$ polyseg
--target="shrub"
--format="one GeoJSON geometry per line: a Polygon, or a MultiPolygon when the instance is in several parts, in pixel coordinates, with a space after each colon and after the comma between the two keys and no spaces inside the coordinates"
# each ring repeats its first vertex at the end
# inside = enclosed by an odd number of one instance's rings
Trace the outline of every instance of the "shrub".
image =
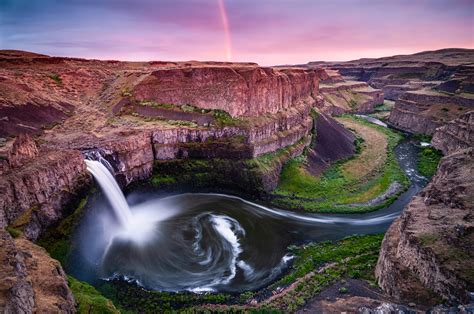
{"type": "Polygon", "coordinates": [[[60,76],[58,74],[54,73],[49,73],[47,76],[58,84],[58,85],[62,84],[62,80],[60,76]]]}

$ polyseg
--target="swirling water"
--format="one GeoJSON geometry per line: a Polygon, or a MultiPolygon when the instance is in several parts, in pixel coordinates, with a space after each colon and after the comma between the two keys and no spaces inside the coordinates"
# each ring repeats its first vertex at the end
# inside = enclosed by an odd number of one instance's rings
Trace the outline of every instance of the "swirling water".
{"type": "Polygon", "coordinates": [[[93,283],[98,280],[116,278],[132,280],[148,289],[164,291],[191,291],[195,292],[212,291],[238,292],[257,289],[266,286],[282,274],[292,257],[288,252],[288,246],[313,241],[335,240],[353,234],[379,233],[385,231],[409,201],[428,181],[416,171],[416,148],[411,142],[404,142],[397,146],[395,151],[397,159],[412,183],[410,187],[391,205],[372,213],[344,215],[328,215],[291,212],[251,202],[235,196],[219,194],[190,193],[166,195],[152,189],[135,189],[128,194],[127,198],[133,222],[126,228],[110,208],[110,202],[99,193],[95,194],[88,203],[86,214],[74,236],[73,249],[67,270],[77,278],[93,283]]]}

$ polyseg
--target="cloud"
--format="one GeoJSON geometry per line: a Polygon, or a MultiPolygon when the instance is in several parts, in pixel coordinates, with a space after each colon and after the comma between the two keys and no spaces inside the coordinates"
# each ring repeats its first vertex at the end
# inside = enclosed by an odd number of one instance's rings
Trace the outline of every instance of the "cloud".
{"type": "MultiPolygon", "coordinates": [[[[474,47],[473,37],[474,1],[467,0],[402,0],[390,1],[368,0],[225,0],[231,32],[234,60],[258,61],[263,64],[280,63],[293,63],[321,59],[349,59],[360,54],[398,53],[455,46],[474,47]]],[[[217,0],[1,0],[0,5],[0,44],[2,48],[16,48],[58,55],[74,55],[80,57],[183,60],[198,59],[226,60],[225,34],[223,29],[217,0]]],[[[371,57],[379,55],[365,55],[371,57]]]]}

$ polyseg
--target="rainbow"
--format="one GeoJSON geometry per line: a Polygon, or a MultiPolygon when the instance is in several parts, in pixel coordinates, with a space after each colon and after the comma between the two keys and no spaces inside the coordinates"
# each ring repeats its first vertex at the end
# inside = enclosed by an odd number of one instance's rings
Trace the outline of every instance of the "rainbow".
{"type": "Polygon", "coordinates": [[[224,4],[224,0],[218,0],[219,9],[222,22],[225,34],[226,42],[226,57],[227,61],[231,61],[232,59],[232,47],[230,30],[226,9],[224,4]]]}

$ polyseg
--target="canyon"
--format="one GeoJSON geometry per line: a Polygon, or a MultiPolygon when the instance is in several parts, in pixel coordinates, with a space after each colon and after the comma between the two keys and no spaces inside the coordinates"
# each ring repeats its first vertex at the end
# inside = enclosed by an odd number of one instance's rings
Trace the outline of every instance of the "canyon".
{"type": "Polygon", "coordinates": [[[26,312],[59,309],[64,312],[75,312],[74,300],[60,264],[35,243],[73,212],[95,184],[84,163],[84,155],[104,159],[109,163],[120,186],[125,188],[146,182],[156,189],[230,191],[253,199],[270,200],[280,181],[280,175],[287,162],[306,154],[305,170],[316,178],[339,161],[345,160],[357,153],[357,137],[349,130],[351,123],[335,117],[346,114],[371,114],[387,100],[395,102],[384,122],[401,131],[432,137],[431,145],[445,154],[430,184],[413,198],[385,235],[375,270],[378,284],[394,303],[423,302],[434,306],[440,299],[459,304],[470,302],[469,292],[473,292],[474,212],[473,159],[474,135],[474,59],[472,50],[450,49],[411,55],[337,63],[312,62],[305,65],[279,67],[262,67],[252,63],[203,62],[124,62],[55,57],[20,51],[0,51],[0,233],[3,283],[0,287],[0,309],[18,309],[26,312]]]}

